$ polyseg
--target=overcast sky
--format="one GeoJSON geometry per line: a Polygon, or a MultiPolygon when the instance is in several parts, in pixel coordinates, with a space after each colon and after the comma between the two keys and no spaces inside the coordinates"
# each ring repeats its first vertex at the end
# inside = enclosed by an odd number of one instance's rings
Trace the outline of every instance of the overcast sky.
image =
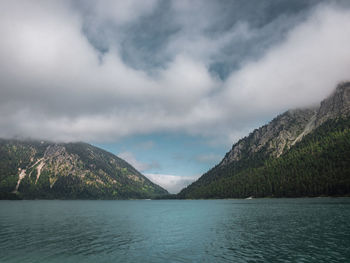
{"type": "Polygon", "coordinates": [[[0,137],[25,137],[64,141],[87,141],[111,151],[130,162],[153,180],[162,184],[174,192],[218,162],[235,141],[289,108],[304,107],[317,103],[329,94],[338,82],[350,79],[350,1],[292,0],[238,0],[196,1],[168,0],[78,1],[2,0],[0,4],[0,137]]]}

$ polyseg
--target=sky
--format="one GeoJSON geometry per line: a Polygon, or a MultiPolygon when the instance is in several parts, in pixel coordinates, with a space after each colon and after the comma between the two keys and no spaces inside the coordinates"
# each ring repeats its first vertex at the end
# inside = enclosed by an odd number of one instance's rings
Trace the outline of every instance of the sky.
{"type": "Polygon", "coordinates": [[[191,0],[105,0],[99,1],[81,0],[10,0],[2,0],[0,6],[0,138],[30,138],[57,141],[86,141],[109,151],[128,161],[153,181],[175,193],[219,162],[236,141],[288,109],[315,105],[332,92],[337,83],[350,79],[350,2],[346,0],[249,0],[191,0]]]}

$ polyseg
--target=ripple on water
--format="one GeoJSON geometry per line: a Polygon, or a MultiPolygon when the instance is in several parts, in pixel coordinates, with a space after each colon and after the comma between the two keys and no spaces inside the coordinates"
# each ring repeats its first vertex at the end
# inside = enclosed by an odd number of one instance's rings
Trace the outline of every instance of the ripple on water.
{"type": "Polygon", "coordinates": [[[349,246],[350,242],[350,198],[321,198],[319,199],[277,199],[243,200],[153,201],[149,202],[137,201],[0,201],[0,262],[113,262],[272,262],[350,262],[349,246]]]}

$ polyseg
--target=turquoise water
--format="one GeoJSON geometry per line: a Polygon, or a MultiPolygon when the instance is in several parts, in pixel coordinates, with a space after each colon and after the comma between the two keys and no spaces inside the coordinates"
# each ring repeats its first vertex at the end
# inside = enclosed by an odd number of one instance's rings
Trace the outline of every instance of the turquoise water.
{"type": "Polygon", "coordinates": [[[350,262],[350,198],[316,198],[312,199],[264,199],[242,200],[169,200],[149,201],[145,200],[131,201],[0,201],[0,262],[165,262],[350,262]]]}

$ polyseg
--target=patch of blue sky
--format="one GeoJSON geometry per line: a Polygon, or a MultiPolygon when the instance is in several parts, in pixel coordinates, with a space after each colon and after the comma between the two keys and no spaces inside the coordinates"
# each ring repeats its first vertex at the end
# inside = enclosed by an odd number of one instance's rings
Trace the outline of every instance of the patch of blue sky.
{"type": "Polygon", "coordinates": [[[225,145],[219,144],[215,145],[208,143],[206,138],[176,133],[156,133],[147,135],[139,135],[128,137],[112,143],[92,143],[95,145],[117,155],[127,152],[132,154],[139,163],[148,164],[147,169],[141,172],[146,173],[154,173],[184,176],[192,176],[201,175],[221,161],[225,154],[229,150],[232,145],[225,145]]]}

